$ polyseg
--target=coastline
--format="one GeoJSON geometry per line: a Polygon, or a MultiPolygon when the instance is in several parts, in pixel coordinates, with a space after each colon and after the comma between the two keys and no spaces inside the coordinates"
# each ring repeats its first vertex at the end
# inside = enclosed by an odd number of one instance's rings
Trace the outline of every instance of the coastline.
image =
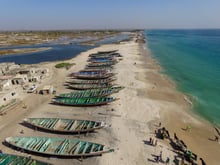
{"type": "MultiPolygon", "coordinates": [[[[72,72],[76,72],[84,68],[89,54],[99,51],[113,50],[118,49],[118,52],[123,56],[123,60],[118,63],[115,67],[114,72],[118,73],[116,83],[126,88],[119,93],[113,95],[121,99],[106,106],[87,108],[57,106],[49,104],[53,95],[44,96],[33,94],[27,95],[24,101],[28,108],[24,110],[20,107],[10,111],[3,117],[0,116],[1,130],[0,140],[3,141],[8,136],[16,136],[20,135],[20,130],[24,130],[24,136],[72,137],[101,143],[114,148],[115,152],[103,155],[102,157],[94,157],[84,160],[79,164],[88,165],[98,164],[103,165],[128,164],[126,165],[155,164],[148,161],[153,159],[152,154],[158,155],[163,150],[163,159],[169,156],[172,161],[175,155],[167,141],[158,139],[158,145],[155,147],[145,144],[145,141],[148,141],[150,137],[154,138],[154,132],[159,122],[169,130],[172,137],[174,132],[185,142],[190,149],[201,157],[209,164],[217,165],[220,160],[218,156],[220,149],[216,142],[208,140],[208,138],[213,138],[214,134],[214,130],[210,124],[206,121],[197,117],[189,110],[190,106],[184,98],[185,95],[177,91],[174,83],[166,76],[160,73],[161,68],[156,61],[152,57],[147,47],[144,48],[142,44],[138,44],[133,41],[118,44],[104,45],[81,53],[72,59],[65,61],[77,64],[68,70],[53,68],[58,61],[54,62],[37,64],[38,65],[50,68],[51,72],[51,76],[44,82],[40,85],[53,84],[59,93],[70,92],[63,85],[68,74],[72,72]],[[103,120],[107,122],[108,127],[101,130],[96,133],[92,133],[88,135],[58,135],[50,133],[40,132],[27,128],[19,124],[24,118],[31,117],[41,117],[39,116],[50,117],[67,117],[103,120]],[[190,124],[192,128],[188,133],[181,128],[185,128],[186,124],[190,124]]],[[[64,163],[67,164],[79,163],[78,159],[65,159],[49,158],[33,155],[34,158],[56,164],[64,163]]],[[[27,156],[28,154],[19,152],[0,144],[0,148],[5,152],[23,155],[27,156]]]]}
{"type": "Polygon", "coordinates": [[[201,157],[209,164],[218,164],[220,160],[218,153],[220,152],[219,143],[212,140],[217,134],[214,128],[212,123],[198,115],[194,113],[192,109],[193,107],[193,103],[188,97],[188,96],[181,92],[177,89],[175,84],[170,77],[161,73],[162,69],[158,62],[153,58],[148,49],[146,45],[145,48],[143,48],[148,57],[148,61],[150,58],[153,66],[154,65],[159,76],[165,81],[169,84],[169,92],[165,90],[166,86],[164,86],[165,82],[157,81],[158,88],[162,88],[161,91],[165,91],[169,94],[171,93],[174,95],[171,99],[165,98],[162,100],[170,101],[176,104],[174,108],[166,109],[170,112],[165,111],[166,108],[160,112],[162,118],[157,120],[162,122],[164,126],[170,130],[172,137],[175,132],[187,145],[192,151],[196,153],[201,157]],[[184,131],[186,125],[190,125],[191,127],[190,131],[184,131]]]}
{"type": "Polygon", "coordinates": [[[46,51],[52,49],[52,47],[44,47],[40,48],[26,48],[16,49],[12,49],[0,50],[0,56],[12,55],[23,54],[33,53],[37,52],[41,52],[46,51]]]}

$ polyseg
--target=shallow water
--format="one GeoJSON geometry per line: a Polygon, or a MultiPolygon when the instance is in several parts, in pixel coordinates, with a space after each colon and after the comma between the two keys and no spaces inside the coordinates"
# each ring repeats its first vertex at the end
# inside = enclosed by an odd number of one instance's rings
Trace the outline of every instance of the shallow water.
{"type": "Polygon", "coordinates": [[[36,63],[52,61],[66,60],[74,57],[82,52],[98,46],[104,44],[108,44],[121,41],[122,40],[127,39],[130,37],[126,34],[119,34],[119,35],[112,37],[108,37],[97,42],[94,46],[90,46],[80,45],[80,42],[85,40],[73,40],[71,43],[73,44],[64,44],[52,43],[48,43],[37,45],[28,45],[4,47],[1,47],[0,50],[6,49],[25,48],[34,48],[47,47],[51,47],[51,49],[45,51],[30,53],[12,55],[8,55],[0,56],[0,63],[3,62],[14,62],[18,64],[36,64],[36,63]]]}
{"type": "Polygon", "coordinates": [[[171,77],[176,83],[178,88],[183,92],[192,96],[194,102],[194,106],[193,110],[198,114],[205,118],[211,122],[216,124],[220,124],[220,30],[146,30],[145,34],[148,41],[148,46],[152,54],[159,62],[163,68],[163,72],[171,77]]]}

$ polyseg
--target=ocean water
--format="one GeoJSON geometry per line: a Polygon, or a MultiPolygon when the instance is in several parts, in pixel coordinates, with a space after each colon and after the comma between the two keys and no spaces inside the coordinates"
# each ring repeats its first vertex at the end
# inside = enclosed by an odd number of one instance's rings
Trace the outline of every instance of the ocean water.
{"type": "Polygon", "coordinates": [[[206,119],[215,124],[220,125],[220,30],[146,30],[145,35],[148,42],[147,45],[150,50],[153,57],[159,62],[163,69],[163,73],[168,75],[177,85],[177,88],[184,93],[190,96],[193,101],[193,111],[201,116],[206,119]]]}

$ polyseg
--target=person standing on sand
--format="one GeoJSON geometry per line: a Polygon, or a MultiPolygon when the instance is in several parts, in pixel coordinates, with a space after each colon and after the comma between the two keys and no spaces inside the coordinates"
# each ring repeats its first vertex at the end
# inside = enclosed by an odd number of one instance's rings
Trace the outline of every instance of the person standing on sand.
{"type": "Polygon", "coordinates": [[[160,156],[159,157],[161,162],[162,160],[162,151],[160,151],[160,156]]]}
{"type": "Polygon", "coordinates": [[[204,158],[200,158],[202,165],[206,165],[206,164],[203,159],[204,158]]]}
{"type": "Polygon", "coordinates": [[[219,142],[217,141],[219,140],[218,136],[215,136],[215,141],[219,142]]]}
{"type": "Polygon", "coordinates": [[[170,158],[168,156],[166,160],[166,165],[168,165],[170,161],[170,158]]]}
{"type": "Polygon", "coordinates": [[[153,145],[157,146],[157,140],[155,140],[155,144],[153,145]]]}

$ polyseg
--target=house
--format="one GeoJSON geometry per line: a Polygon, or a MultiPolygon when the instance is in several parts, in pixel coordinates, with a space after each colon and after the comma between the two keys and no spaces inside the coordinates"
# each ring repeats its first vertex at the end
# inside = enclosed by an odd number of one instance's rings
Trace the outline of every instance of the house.
{"type": "Polygon", "coordinates": [[[0,90],[9,89],[11,85],[11,80],[12,76],[0,76],[0,90]]]}
{"type": "Polygon", "coordinates": [[[53,94],[54,90],[54,87],[51,85],[47,85],[42,88],[44,89],[41,89],[39,93],[44,95],[45,94],[53,94]]]}
{"type": "Polygon", "coordinates": [[[11,81],[13,85],[20,85],[25,83],[28,82],[28,78],[26,74],[22,74],[24,75],[17,75],[13,78],[12,79],[11,81]]]}

